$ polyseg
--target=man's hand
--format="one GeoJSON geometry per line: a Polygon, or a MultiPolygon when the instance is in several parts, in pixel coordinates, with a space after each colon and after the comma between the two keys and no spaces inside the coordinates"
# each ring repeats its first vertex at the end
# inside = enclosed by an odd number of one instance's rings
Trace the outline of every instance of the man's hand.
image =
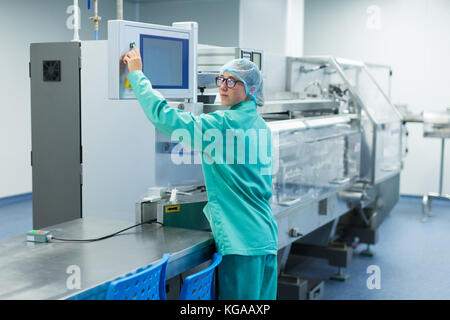
{"type": "Polygon", "coordinates": [[[128,69],[130,73],[137,70],[141,70],[142,72],[142,60],[140,54],[135,45],[133,45],[133,49],[124,55],[122,60],[124,64],[128,65],[128,69]]]}

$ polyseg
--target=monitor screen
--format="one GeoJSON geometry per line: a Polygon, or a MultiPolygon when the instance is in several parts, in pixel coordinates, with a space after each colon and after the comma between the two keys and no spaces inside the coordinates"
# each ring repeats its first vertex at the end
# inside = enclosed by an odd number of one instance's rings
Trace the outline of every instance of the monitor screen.
{"type": "Polygon", "coordinates": [[[188,79],[189,65],[189,39],[184,39],[174,38],[146,35],[140,34],[140,49],[143,65],[143,72],[149,79],[154,89],[189,89],[188,79]]]}

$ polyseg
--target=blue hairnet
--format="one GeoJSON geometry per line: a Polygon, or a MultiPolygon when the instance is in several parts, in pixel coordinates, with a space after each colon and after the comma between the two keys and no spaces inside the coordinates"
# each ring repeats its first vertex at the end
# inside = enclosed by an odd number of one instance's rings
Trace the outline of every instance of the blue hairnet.
{"type": "Polygon", "coordinates": [[[263,106],[264,102],[263,87],[263,82],[261,73],[256,65],[252,62],[246,59],[234,59],[227,63],[220,69],[220,73],[229,72],[236,76],[240,80],[244,83],[245,88],[247,96],[256,102],[258,106],[263,106]],[[254,88],[253,94],[249,92],[251,92],[254,88]]]}

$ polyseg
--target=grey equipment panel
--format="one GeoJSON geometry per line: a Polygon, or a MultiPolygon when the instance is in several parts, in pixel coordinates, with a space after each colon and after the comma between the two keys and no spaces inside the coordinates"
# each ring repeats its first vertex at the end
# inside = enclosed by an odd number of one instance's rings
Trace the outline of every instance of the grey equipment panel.
{"type": "Polygon", "coordinates": [[[80,91],[80,62],[81,50],[79,41],[65,43],[34,43],[30,45],[31,109],[32,149],[33,222],[33,228],[38,229],[79,218],[81,218],[81,182],[80,91]]]}

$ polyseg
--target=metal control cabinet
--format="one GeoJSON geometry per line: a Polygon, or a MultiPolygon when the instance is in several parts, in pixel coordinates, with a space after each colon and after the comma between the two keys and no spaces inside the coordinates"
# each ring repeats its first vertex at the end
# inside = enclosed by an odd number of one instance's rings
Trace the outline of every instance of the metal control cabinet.
{"type": "Polygon", "coordinates": [[[31,120],[32,138],[32,151],[31,155],[33,199],[33,228],[37,229],[82,217],[81,206],[82,164],[81,149],[80,76],[81,44],[77,41],[68,43],[34,43],[30,45],[31,120]]]}
{"type": "MultiPolygon", "coordinates": [[[[203,179],[201,164],[176,164],[171,161],[172,153],[179,155],[180,149],[159,150],[161,146],[176,146],[172,140],[159,132],[146,117],[136,99],[112,100],[108,98],[108,41],[82,41],[62,43],[41,43],[31,44],[30,57],[32,132],[33,210],[33,229],[42,228],[82,217],[106,218],[133,222],[135,217],[135,203],[149,188],[156,185],[169,186],[203,179]]],[[[178,102],[169,102],[171,107],[194,112],[202,112],[197,104],[178,102]]]]}

